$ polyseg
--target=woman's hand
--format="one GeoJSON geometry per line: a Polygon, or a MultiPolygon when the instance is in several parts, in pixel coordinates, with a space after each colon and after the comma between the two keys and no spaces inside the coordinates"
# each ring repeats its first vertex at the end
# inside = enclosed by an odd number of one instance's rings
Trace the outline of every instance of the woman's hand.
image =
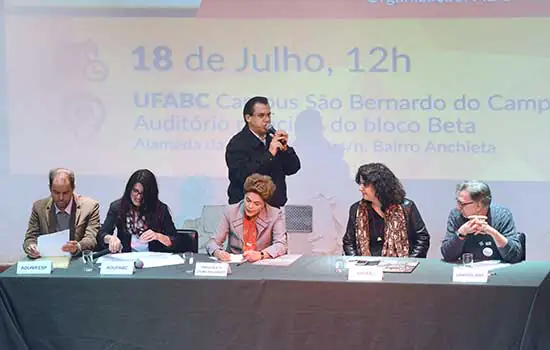
{"type": "Polygon", "coordinates": [[[249,262],[254,262],[258,261],[262,259],[262,253],[258,251],[250,250],[249,251],[245,251],[243,254],[243,257],[249,262]]]}
{"type": "Polygon", "coordinates": [[[223,261],[229,261],[230,259],[230,254],[225,251],[219,249],[214,252],[214,255],[218,260],[223,261]]]}
{"type": "Polygon", "coordinates": [[[150,243],[148,242],[159,240],[159,233],[154,231],[150,229],[149,229],[144,232],[143,232],[139,238],[142,242],[143,242],[150,243]]]}
{"type": "Polygon", "coordinates": [[[117,253],[121,251],[122,247],[120,239],[116,236],[110,235],[106,235],[104,239],[104,242],[108,244],[108,248],[111,253],[117,253]]]}

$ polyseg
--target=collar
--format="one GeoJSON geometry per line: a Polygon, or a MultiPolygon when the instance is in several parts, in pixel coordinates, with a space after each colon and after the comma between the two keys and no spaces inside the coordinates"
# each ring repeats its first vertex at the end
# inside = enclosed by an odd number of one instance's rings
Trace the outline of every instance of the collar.
{"type": "Polygon", "coordinates": [[[249,131],[265,145],[266,143],[266,136],[265,134],[263,138],[261,137],[252,130],[249,127],[249,131]]]}
{"type": "MultiPolygon", "coordinates": [[[[70,215],[71,215],[72,209],[73,204],[74,206],[74,196],[70,201],[66,208],[65,208],[64,212],[65,212],[70,215]]],[[[57,207],[55,203],[54,204],[55,212],[56,216],[61,210],[57,207]]]]}

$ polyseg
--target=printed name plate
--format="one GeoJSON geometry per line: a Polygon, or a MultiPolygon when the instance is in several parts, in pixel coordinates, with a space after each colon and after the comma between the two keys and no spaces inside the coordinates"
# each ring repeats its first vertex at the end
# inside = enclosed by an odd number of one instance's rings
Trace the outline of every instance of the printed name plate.
{"type": "Polygon", "coordinates": [[[51,274],[52,270],[52,261],[44,260],[39,260],[35,261],[19,261],[17,264],[17,269],[16,274],[34,274],[32,275],[39,274],[51,274]]]}
{"type": "Polygon", "coordinates": [[[488,281],[488,277],[489,273],[487,269],[478,269],[471,267],[453,267],[453,282],[474,283],[485,283],[488,281]]]}
{"type": "Polygon", "coordinates": [[[195,276],[212,277],[227,277],[229,264],[228,263],[208,262],[197,262],[195,268],[195,276]]]}
{"type": "Polygon", "coordinates": [[[133,261],[121,261],[119,262],[102,262],[100,269],[100,275],[132,275],[135,269],[133,261]]]}
{"type": "Polygon", "coordinates": [[[348,281],[383,281],[383,272],[382,268],[374,266],[351,266],[348,271],[348,281]]]}

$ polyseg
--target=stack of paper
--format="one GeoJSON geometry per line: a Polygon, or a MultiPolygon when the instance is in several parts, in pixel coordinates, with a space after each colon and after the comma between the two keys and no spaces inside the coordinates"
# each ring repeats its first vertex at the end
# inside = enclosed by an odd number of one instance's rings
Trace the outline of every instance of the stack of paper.
{"type": "Polygon", "coordinates": [[[292,265],[295,261],[299,259],[302,255],[296,254],[287,254],[289,255],[284,255],[274,259],[268,259],[260,260],[254,263],[254,265],[275,266],[279,266],[284,267],[292,265]]]}
{"type": "Polygon", "coordinates": [[[180,256],[176,254],[169,253],[149,252],[132,252],[130,253],[124,253],[112,254],[101,257],[97,260],[98,265],[104,262],[136,261],[139,260],[143,263],[143,268],[148,268],[184,264],[185,260],[180,256]]]}

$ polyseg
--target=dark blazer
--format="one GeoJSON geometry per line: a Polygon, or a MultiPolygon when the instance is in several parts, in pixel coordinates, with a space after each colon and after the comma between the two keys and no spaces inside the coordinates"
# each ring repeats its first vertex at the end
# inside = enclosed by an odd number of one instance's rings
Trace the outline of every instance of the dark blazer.
{"type": "Polygon", "coordinates": [[[299,158],[292,147],[288,147],[286,151],[278,151],[274,158],[268,150],[272,139],[268,134],[265,146],[249,129],[246,124],[241,131],[232,137],[227,146],[225,156],[228,169],[228,174],[230,183],[228,189],[229,204],[234,204],[240,202],[244,197],[244,191],[243,187],[246,178],[252,174],[257,173],[270,176],[277,187],[272,197],[267,203],[277,208],[283,206],[287,203],[286,184],[285,176],[296,174],[301,167],[299,158]]]}
{"type": "MultiPolygon", "coordinates": [[[[410,249],[409,257],[426,258],[430,243],[430,236],[416,205],[412,200],[405,199],[402,205],[404,210],[407,226],[410,249]]],[[[358,201],[350,207],[349,217],[346,232],[343,239],[343,247],[346,255],[357,255],[356,228],[356,215],[360,202],[358,201]]]]}
{"type": "MultiPolygon", "coordinates": [[[[169,236],[172,242],[172,247],[167,247],[159,241],[153,241],[148,243],[149,251],[160,252],[182,252],[186,244],[185,243],[186,236],[177,232],[170,213],[168,206],[160,201],[161,220],[156,216],[146,217],[148,227],[154,231],[169,236]]],[[[117,232],[117,236],[120,240],[123,247],[123,252],[131,252],[131,236],[126,228],[126,222],[119,217],[119,212],[121,200],[119,199],[110,204],[109,210],[98,235],[98,242],[104,250],[109,247],[104,242],[105,235],[112,235],[116,226],[117,232]]]]}

